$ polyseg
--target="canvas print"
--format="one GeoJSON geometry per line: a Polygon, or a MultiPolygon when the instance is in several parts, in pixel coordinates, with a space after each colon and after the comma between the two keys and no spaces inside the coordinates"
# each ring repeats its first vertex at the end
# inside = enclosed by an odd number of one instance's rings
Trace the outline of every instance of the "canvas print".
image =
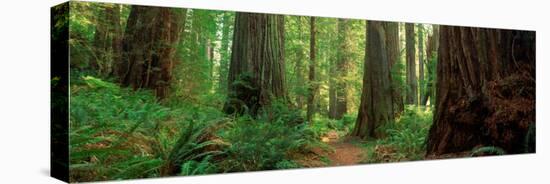
{"type": "Polygon", "coordinates": [[[535,31],[486,28],[288,15],[73,1],[52,8],[52,175],[67,182],[78,182],[273,170],[341,166],[364,164],[531,153],[535,153],[536,143],[535,98],[535,31]]]}

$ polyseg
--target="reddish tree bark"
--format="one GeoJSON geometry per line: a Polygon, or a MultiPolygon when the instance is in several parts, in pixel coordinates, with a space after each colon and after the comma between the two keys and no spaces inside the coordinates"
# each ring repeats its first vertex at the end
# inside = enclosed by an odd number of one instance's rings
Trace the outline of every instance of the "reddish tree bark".
{"type": "Polygon", "coordinates": [[[363,139],[368,138],[376,138],[381,134],[376,132],[377,128],[382,125],[393,121],[394,117],[392,95],[390,66],[387,55],[386,33],[382,22],[374,21],[368,21],[367,26],[367,41],[364,70],[363,84],[361,100],[359,111],[356,123],[351,135],[356,136],[363,139]]]}
{"type": "Polygon", "coordinates": [[[433,124],[429,132],[427,143],[427,155],[436,155],[457,152],[467,151],[480,146],[494,146],[499,147],[510,153],[534,152],[534,135],[535,119],[535,32],[463,27],[441,26],[439,44],[437,74],[436,110],[433,124]]]}
{"type": "Polygon", "coordinates": [[[309,73],[308,77],[309,81],[308,89],[307,110],[307,121],[312,123],[312,119],[315,112],[315,98],[317,91],[317,87],[318,89],[315,79],[315,70],[316,51],[315,53],[316,47],[316,36],[315,17],[311,17],[310,20],[310,54],[309,73]]]}
{"type": "Polygon", "coordinates": [[[416,66],[415,55],[416,51],[415,42],[415,31],[414,24],[410,23],[406,23],[405,27],[406,31],[406,66],[407,70],[406,71],[406,75],[408,90],[406,97],[406,104],[412,104],[417,105],[418,100],[418,95],[417,90],[418,86],[416,74],[416,66]]]}
{"type": "MultiPolygon", "coordinates": [[[[386,51],[390,72],[394,69],[399,60],[400,55],[399,24],[395,22],[384,22],[383,25],[385,30],[386,40],[386,51]]],[[[392,91],[392,96],[393,110],[394,116],[397,116],[404,111],[404,104],[400,86],[396,85],[396,83],[392,77],[391,85],[392,91]]],[[[397,71],[397,75],[401,75],[401,71],[397,71]]]]}
{"type": "Polygon", "coordinates": [[[134,5],[131,10],[127,25],[125,36],[123,42],[123,50],[124,57],[118,68],[118,74],[121,85],[134,87],[134,89],[145,88],[154,90],[156,95],[161,99],[167,96],[172,76],[172,69],[174,65],[176,45],[178,43],[182,26],[181,20],[185,18],[185,12],[180,12],[174,9],[158,7],[147,7],[134,5]]]}
{"type": "Polygon", "coordinates": [[[426,48],[426,56],[425,65],[427,70],[426,81],[426,88],[424,91],[424,97],[422,101],[421,100],[421,104],[427,105],[428,100],[430,100],[430,105],[433,105],[435,102],[435,75],[434,77],[435,69],[435,62],[433,59],[437,57],[437,53],[439,38],[439,26],[435,25],[431,25],[433,26],[433,34],[432,34],[427,37],[426,48]]]}
{"type": "Polygon", "coordinates": [[[236,13],[235,26],[230,67],[228,78],[228,100],[224,108],[225,113],[242,113],[246,110],[251,114],[255,115],[263,108],[271,104],[272,100],[279,99],[286,100],[285,76],[284,51],[284,16],[252,13],[236,13]]]}

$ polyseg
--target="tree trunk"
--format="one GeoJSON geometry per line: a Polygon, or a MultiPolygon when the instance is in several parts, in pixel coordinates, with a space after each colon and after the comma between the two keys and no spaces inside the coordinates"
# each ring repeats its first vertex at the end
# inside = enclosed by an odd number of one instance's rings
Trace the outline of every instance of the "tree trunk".
{"type": "Polygon", "coordinates": [[[417,88],[418,86],[416,76],[416,66],[415,55],[416,51],[415,47],[415,43],[414,24],[410,23],[406,23],[405,27],[406,31],[406,56],[407,76],[407,83],[408,91],[406,97],[406,103],[408,104],[412,104],[417,105],[417,97],[418,99],[417,88]]]}
{"type": "Polygon", "coordinates": [[[247,112],[255,116],[261,109],[270,105],[273,100],[278,99],[286,101],[286,94],[284,73],[285,69],[284,60],[284,16],[252,13],[237,13],[236,17],[234,33],[232,54],[228,78],[229,86],[228,94],[229,98],[224,108],[225,113],[242,113],[247,112]]]}
{"type": "MultiPolygon", "coordinates": [[[[214,41],[209,39],[207,39],[205,40],[206,52],[206,56],[207,60],[209,63],[209,71],[210,73],[209,78],[210,78],[212,82],[214,78],[215,78],[214,73],[214,62],[215,64],[214,55],[214,41]]],[[[211,86],[214,87],[214,85],[211,86]]]]}
{"type": "MultiPolygon", "coordinates": [[[[401,71],[397,71],[396,65],[399,61],[400,55],[400,51],[399,28],[399,24],[395,22],[385,22],[383,25],[385,30],[386,36],[386,50],[389,67],[391,72],[394,69],[397,75],[402,75],[401,71]]],[[[403,112],[404,108],[403,99],[400,87],[392,77],[391,85],[393,98],[392,99],[394,116],[398,116],[399,114],[403,112]]]]}
{"type": "Polygon", "coordinates": [[[348,111],[348,99],[351,94],[349,94],[350,87],[348,81],[349,75],[349,71],[352,66],[352,57],[351,45],[353,44],[352,31],[352,21],[345,19],[338,19],[338,39],[339,49],[337,53],[336,69],[335,84],[334,86],[335,90],[335,110],[334,119],[341,119],[348,111]]]}
{"type": "Polygon", "coordinates": [[[494,146],[499,147],[509,153],[534,152],[534,141],[535,120],[535,32],[463,27],[440,26],[440,33],[437,70],[437,79],[436,108],[433,124],[429,132],[427,143],[427,155],[436,155],[457,152],[468,151],[481,146],[494,146]]]}
{"type": "Polygon", "coordinates": [[[222,35],[220,53],[220,58],[219,87],[221,92],[225,94],[227,87],[227,82],[229,63],[230,55],[230,51],[229,49],[231,36],[230,31],[232,27],[231,24],[231,18],[230,13],[225,12],[223,16],[222,31],[222,35]]]}
{"type": "Polygon", "coordinates": [[[317,91],[317,86],[315,78],[316,52],[315,53],[316,47],[315,42],[316,36],[315,17],[311,17],[310,20],[310,54],[309,73],[308,77],[309,81],[308,89],[308,96],[307,117],[307,121],[311,123],[312,121],[313,116],[315,112],[315,98],[317,91]]]}
{"type": "MultiPolygon", "coordinates": [[[[336,109],[336,103],[337,99],[336,92],[336,66],[337,54],[339,51],[337,50],[334,54],[329,60],[329,72],[328,70],[329,76],[329,106],[328,117],[331,119],[336,119],[337,115],[336,109]]],[[[339,33],[339,30],[338,21],[336,21],[336,32],[339,33]]],[[[339,39],[335,39],[336,42],[339,39]]]]}
{"type": "Polygon", "coordinates": [[[92,68],[101,76],[106,77],[110,76],[112,74],[115,63],[119,62],[121,58],[122,47],[121,42],[122,33],[121,29],[120,20],[120,5],[114,4],[103,4],[98,6],[98,12],[96,18],[96,27],[94,37],[94,54],[95,56],[92,60],[90,64],[92,68]]]}
{"type": "Polygon", "coordinates": [[[433,105],[435,101],[435,68],[437,56],[437,52],[439,35],[439,30],[437,25],[432,25],[433,27],[433,34],[428,36],[427,40],[426,49],[426,58],[425,63],[427,71],[426,89],[424,91],[424,97],[423,101],[421,101],[422,104],[427,105],[428,100],[430,101],[430,105],[433,105]]]}
{"type": "MultiPolygon", "coordinates": [[[[304,83],[305,79],[303,75],[303,68],[302,70],[303,65],[303,61],[305,57],[305,56],[304,52],[305,48],[297,48],[296,51],[297,58],[295,62],[295,68],[296,86],[297,84],[298,88],[301,88],[306,84],[304,83]]],[[[301,93],[297,93],[295,99],[296,97],[297,108],[301,110],[303,109],[305,101],[304,98],[304,92],[299,92],[301,93]]],[[[299,24],[298,29],[299,39],[301,43],[303,39],[303,34],[302,27],[303,23],[302,22],[303,17],[299,16],[297,22],[299,24]]]]}
{"type": "Polygon", "coordinates": [[[419,62],[418,60],[419,66],[419,89],[420,101],[420,105],[426,105],[425,103],[421,103],[425,101],[425,96],[424,91],[426,90],[424,72],[424,29],[422,24],[418,24],[418,50],[419,62]]]}
{"type": "Polygon", "coordinates": [[[181,20],[186,14],[174,9],[157,7],[147,7],[134,5],[131,10],[127,25],[126,32],[123,42],[124,59],[119,68],[118,74],[120,81],[123,86],[130,86],[135,89],[144,88],[154,90],[156,96],[162,99],[167,96],[172,75],[172,70],[174,63],[176,45],[179,40],[181,29],[181,20]]]}
{"type": "Polygon", "coordinates": [[[394,118],[392,103],[393,95],[392,96],[390,65],[387,55],[386,38],[386,33],[382,22],[374,21],[369,21],[367,24],[367,41],[365,62],[362,93],[360,106],[356,124],[351,134],[353,136],[357,136],[363,139],[368,138],[376,138],[381,134],[376,132],[378,126],[391,122],[394,118]]]}
{"type": "Polygon", "coordinates": [[[335,58],[332,58],[331,56],[329,63],[329,106],[328,117],[331,119],[335,119],[337,118],[336,105],[337,98],[336,93],[336,83],[334,75],[335,77],[336,75],[336,63],[335,58]]]}

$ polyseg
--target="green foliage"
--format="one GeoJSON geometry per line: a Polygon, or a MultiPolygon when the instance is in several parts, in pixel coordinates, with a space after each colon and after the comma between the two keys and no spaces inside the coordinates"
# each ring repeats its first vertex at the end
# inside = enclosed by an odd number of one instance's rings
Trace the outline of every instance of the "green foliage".
{"type": "MultiPolygon", "coordinates": [[[[197,102],[211,102],[202,98],[211,95],[215,95],[215,89],[219,89],[216,85],[221,71],[215,69],[215,65],[220,65],[220,60],[215,57],[210,59],[210,51],[220,51],[216,44],[222,40],[222,35],[218,33],[219,25],[222,21],[224,12],[207,10],[188,9],[186,13],[186,21],[180,42],[177,47],[177,57],[179,61],[174,70],[175,83],[172,85],[173,89],[173,97],[178,100],[197,102]]],[[[228,56],[226,52],[223,59],[227,62],[228,56]]],[[[213,105],[218,105],[223,104],[216,100],[213,105]]],[[[233,17],[234,13],[230,12],[229,18],[233,17]]]]}
{"type": "Polygon", "coordinates": [[[283,160],[281,161],[276,163],[276,164],[275,168],[278,169],[288,169],[301,168],[302,166],[298,163],[295,162],[291,160],[283,160]]]}
{"type": "Polygon", "coordinates": [[[240,118],[232,125],[233,127],[222,133],[221,136],[230,143],[228,153],[230,157],[230,161],[235,168],[227,168],[228,171],[249,171],[271,169],[275,169],[276,163],[286,159],[288,152],[299,150],[305,143],[305,141],[295,129],[288,127],[285,123],[279,122],[264,122],[244,117],[246,118],[240,118]]]}
{"type": "Polygon", "coordinates": [[[475,157],[473,156],[490,155],[502,155],[506,154],[506,151],[505,151],[501,148],[493,146],[486,146],[484,147],[474,148],[471,152],[470,156],[475,157]]]}
{"type": "Polygon", "coordinates": [[[293,165],[287,162],[291,159],[289,153],[305,151],[307,146],[317,141],[311,137],[306,136],[304,124],[296,125],[289,123],[297,121],[296,118],[301,118],[286,107],[274,104],[270,109],[269,113],[265,113],[256,118],[246,115],[235,117],[233,122],[230,123],[228,128],[218,133],[219,136],[230,144],[227,150],[228,158],[223,164],[225,171],[250,171],[276,169],[279,167],[297,167],[297,165],[293,165]]]}
{"type": "MultiPolygon", "coordinates": [[[[87,63],[97,58],[93,42],[98,24],[98,16],[102,7],[86,2],[71,2],[71,11],[76,12],[69,15],[71,62],[71,69],[70,132],[70,159],[71,179],[77,181],[139,178],[172,175],[196,175],[223,172],[300,168],[306,166],[295,157],[311,154],[311,148],[329,148],[318,140],[335,131],[340,138],[348,134],[356,122],[356,112],[361,94],[365,45],[365,21],[351,20],[344,26],[338,26],[339,19],[321,18],[316,19],[317,30],[315,74],[319,89],[315,102],[317,113],[312,122],[306,122],[302,116],[305,98],[308,94],[308,87],[313,83],[306,82],[309,58],[309,17],[285,16],[285,80],[288,97],[284,102],[277,99],[269,107],[263,107],[255,116],[235,114],[227,115],[221,111],[227,99],[227,78],[231,54],[231,42],[235,13],[204,10],[180,10],[175,16],[186,16],[180,40],[173,48],[175,53],[170,95],[159,102],[151,91],[130,89],[118,86],[111,77],[96,78],[97,71],[91,71],[87,63]],[[338,121],[324,117],[329,105],[329,88],[334,88],[335,82],[345,83],[350,113],[338,121]],[[342,67],[335,64],[344,57],[349,63],[342,67]],[[335,75],[336,69],[346,70],[345,75],[335,75]],[[300,103],[298,97],[304,97],[300,103]]],[[[424,154],[426,136],[432,121],[431,109],[409,106],[399,119],[380,128],[384,135],[380,140],[366,143],[368,162],[377,162],[421,159],[424,154]]],[[[390,70],[393,78],[392,87],[406,90],[403,58],[390,70]]],[[[435,81],[435,64],[436,56],[432,56],[428,66],[429,70],[427,81],[435,81]]],[[[123,30],[131,7],[124,4],[120,10],[123,30]]],[[[471,151],[475,153],[500,153],[498,149],[489,147],[471,151]]],[[[245,89],[253,89],[247,80],[238,80],[232,85],[238,85],[245,89]]],[[[328,156],[316,155],[316,159],[328,165],[331,161],[328,156]]],[[[60,79],[54,78],[50,81],[54,87],[60,79]]],[[[57,22],[54,27],[67,26],[57,22]]],[[[253,74],[247,73],[251,79],[253,74]]]]}
{"type": "Polygon", "coordinates": [[[355,124],[357,115],[355,114],[345,114],[342,119],[338,120],[330,119],[326,117],[316,117],[307,129],[313,137],[317,138],[318,139],[327,134],[330,130],[336,131],[339,135],[341,137],[345,136],[348,132],[350,132],[354,125],[355,124]]]}
{"type": "Polygon", "coordinates": [[[157,176],[162,160],[145,153],[137,145],[132,145],[133,141],[147,140],[142,133],[136,132],[141,125],[151,125],[155,122],[166,119],[168,109],[161,106],[156,101],[154,96],[147,91],[132,92],[126,89],[122,89],[116,85],[90,76],[83,77],[72,77],[70,120],[70,148],[71,178],[78,178],[85,181],[92,180],[135,178],[157,176]],[[95,171],[94,175],[90,175],[89,171],[95,171]]]}
{"type": "MultiPolygon", "coordinates": [[[[209,132],[208,131],[211,125],[205,124],[199,124],[196,122],[201,122],[201,120],[189,119],[187,123],[187,127],[182,128],[182,132],[177,140],[173,146],[171,151],[167,158],[169,166],[178,165],[186,166],[186,174],[196,173],[191,171],[191,167],[195,165],[195,163],[191,161],[201,160],[196,169],[204,169],[209,168],[207,163],[210,158],[217,155],[222,154],[222,152],[217,150],[209,151],[205,151],[205,148],[209,146],[214,146],[220,144],[215,142],[208,139],[209,132]]],[[[198,118],[196,114],[194,118],[198,118]]]]}
{"type": "Polygon", "coordinates": [[[398,57],[398,61],[392,66],[390,73],[391,73],[392,81],[392,89],[395,89],[399,91],[404,92],[407,90],[409,90],[406,84],[406,80],[405,67],[406,67],[405,62],[404,62],[402,57],[398,57]]]}
{"type": "Polygon", "coordinates": [[[426,147],[425,143],[428,132],[432,122],[432,114],[431,109],[423,107],[419,107],[412,105],[407,105],[403,114],[396,122],[388,124],[379,128],[384,132],[385,136],[373,143],[368,143],[365,145],[367,148],[367,160],[364,161],[370,163],[386,162],[412,160],[418,160],[423,158],[425,153],[426,147]]]}
{"type": "Polygon", "coordinates": [[[208,164],[212,156],[222,153],[218,151],[205,151],[203,148],[217,144],[206,139],[208,134],[207,130],[213,119],[221,117],[221,112],[215,111],[210,108],[199,109],[195,108],[183,108],[173,109],[165,107],[157,102],[156,98],[148,91],[133,91],[129,89],[119,87],[115,84],[90,76],[72,77],[70,120],[70,161],[71,179],[77,181],[87,181],[111,179],[124,179],[160,176],[168,165],[175,164],[187,169],[184,174],[192,174],[211,173],[213,167],[208,164]],[[169,121],[179,122],[174,124],[168,124],[169,121]],[[178,128],[181,133],[174,133],[178,128]]]}
{"type": "Polygon", "coordinates": [[[188,162],[183,163],[181,167],[181,171],[180,175],[187,176],[191,175],[195,175],[208,174],[217,172],[217,168],[216,165],[215,165],[210,162],[211,156],[207,156],[206,158],[199,162],[194,160],[186,161],[188,162]]]}
{"type": "Polygon", "coordinates": [[[121,128],[130,126],[134,127],[144,123],[147,126],[153,126],[160,121],[165,120],[168,116],[169,109],[160,105],[150,91],[139,91],[135,92],[128,89],[122,89],[116,85],[91,76],[87,76],[79,78],[72,78],[76,84],[81,83],[87,86],[77,86],[73,85],[71,93],[71,104],[70,115],[71,125],[98,125],[103,126],[110,125],[121,128]]]}
{"type": "MultiPolygon", "coordinates": [[[[179,175],[190,175],[214,173],[220,171],[224,172],[290,168],[298,168],[302,166],[293,161],[292,154],[305,151],[310,146],[315,146],[318,142],[298,112],[279,102],[275,102],[256,117],[238,116],[228,119],[215,107],[177,103],[168,108],[157,102],[154,96],[148,91],[134,91],[119,87],[115,84],[90,76],[73,77],[71,95],[71,178],[80,181],[138,178],[168,175],[179,169],[179,175]],[[212,158],[220,156],[226,159],[216,161],[212,158]]],[[[335,121],[327,125],[331,127],[343,127],[352,123],[351,116],[339,121],[335,121]]],[[[80,75],[76,71],[74,75],[80,75]]]]}

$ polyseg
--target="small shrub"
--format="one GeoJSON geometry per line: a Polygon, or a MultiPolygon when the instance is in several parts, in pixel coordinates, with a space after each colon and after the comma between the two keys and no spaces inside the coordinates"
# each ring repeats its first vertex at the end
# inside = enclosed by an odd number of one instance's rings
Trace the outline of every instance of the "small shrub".
{"type": "Polygon", "coordinates": [[[387,124],[379,128],[385,135],[384,137],[376,141],[375,144],[370,143],[366,145],[367,149],[368,160],[364,161],[369,163],[378,162],[385,162],[409,160],[418,160],[424,157],[426,147],[425,142],[430,127],[432,123],[432,114],[431,110],[423,107],[407,106],[403,114],[396,122],[387,124]]]}
{"type": "Polygon", "coordinates": [[[186,173],[187,174],[192,173],[189,167],[193,166],[195,160],[199,166],[203,166],[211,157],[224,153],[222,151],[214,150],[209,151],[204,148],[215,145],[219,143],[208,139],[209,129],[211,125],[206,123],[197,123],[201,120],[189,119],[185,128],[182,128],[182,132],[180,133],[179,137],[173,146],[170,152],[167,156],[165,166],[165,170],[163,170],[163,175],[171,175],[175,174],[180,170],[184,169],[183,166],[188,167],[186,173]]]}
{"type": "Polygon", "coordinates": [[[75,82],[83,85],[73,87],[74,91],[71,91],[71,99],[70,118],[71,124],[76,126],[83,125],[112,126],[118,126],[135,127],[131,125],[143,124],[150,127],[154,126],[156,122],[164,120],[168,117],[169,109],[160,105],[154,96],[150,91],[130,91],[129,89],[121,88],[114,84],[89,76],[77,78],[75,82]]]}
{"type": "Polygon", "coordinates": [[[276,163],[276,164],[275,168],[278,169],[288,169],[301,168],[301,165],[291,160],[283,160],[281,161],[276,163]]]}
{"type": "Polygon", "coordinates": [[[210,161],[212,157],[210,154],[209,156],[205,157],[205,159],[198,161],[192,160],[184,162],[181,166],[181,170],[180,175],[184,176],[195,175],[200,175],[205,174],[216,173],[217,169],[216,165],[212,164],[210,161]]]}
{"type": "Polygon", "coordinates": [[[328,132],[332,131],[336,131],[340,137],[346,135],[350,132],[354,125],[356,120],[357,115],[355,114],[345,114],[342,119],[338,120],[331,119],[327,118],[318,118],[314,119],[312,123],[307,127],[308,134],[317,139],[321,138],[321,137],[326,135],[328,132]]]}
{"type": "Polygon", "coordinates": [[[502,155],[506,154],[506,151],[505,151],[501,148],[493,146],[485,146],[487,147],[482,147],[473,149],[471,152],[471,157],[487,155],[502,155]]]}
{"type": "Polygon", "coordinates": [[[222,163],[225,171],[248,171],[276,169],[284,166],[288,167],[293,166],[299,167],[289,163],[290,157],[289,153],[304,151],[308,145],[313,143],[316,140],[306,135],[306,124],[292,124],[300,117],[283,106],[273,105],[269,114],[263,114],[256,118],[246,115],[235,117],[233,122],[229,126],[218,134],[223,140],[231,144],[227,149],[228,159],[222,163]]]}

